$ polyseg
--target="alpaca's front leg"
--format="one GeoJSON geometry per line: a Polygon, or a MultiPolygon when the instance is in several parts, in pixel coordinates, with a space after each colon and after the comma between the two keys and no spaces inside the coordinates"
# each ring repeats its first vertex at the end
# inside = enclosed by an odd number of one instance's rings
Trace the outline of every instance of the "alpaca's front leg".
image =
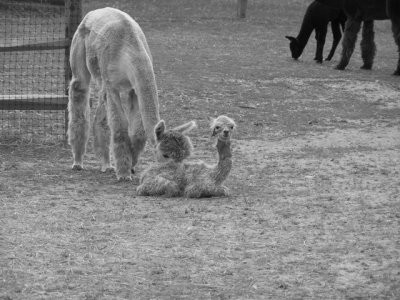
{"type": "Polygon", "coordinates": [[[317,45],[316,50],[316,54],[314,59],[318,62],[316,63],[322,63],[323,59],[323,50],[326,38],[327,30],[327,23],[326,25],[321,27],[321,28],[316,29],[316,39],[317,45]]]}
{"type": "Polygon", "coordinates": [[[177,183],[170,181],[165,186],[163,193],[165,196],[166,197],[176,197],[181,196],[182,193],[177,183]]]}
{"type": "Polygon", "coordinates": [[[372,68],[373,62],[376,52],[376,46],[374,40],[374,25],[373,20],[369,20],[371,21],[364,21],[363,25],[362,34],[362,39],[360,44],[361,48],[361,54],[363,62],[363,66],[360,68],[363,69],[369,70],[372,68]]]}
{"type": "Polygon", "coordinates": [[[127,101],[129,108],[128,107],[129,113],[129,117],[128,119],[129,125],[128,131],[131,142],[131,151],[132,163],[131,170],[133,174],[135,171],[134,169],[138,161],[140,155],[145,148],[146,140],[145,130],[144,129],[142,119],[139,108],[138,97],[133,89],[129,91],[127,101]]]}
{"type": "Polygon", "coordinates": [[[111,130],[111,138],[113,145],[113,153],[115,161],[116,167],[116,176],[119,181],[125,181],[123,180],[132,181],[131,172],[132,163],[131,148],[131,142],[128,133],[128,123],[123,113],[120,100],[119,94],[116,90],[112,89],[107,89],[107,96],[108,111],[107,113],[109,121],[109,125],[111,130]]]}
{"type": "Polygon", "coordinates": [[[71,146],[73,155],[73,163],[72,170],[83,170],[83,156],[84,156],[89,135],[90,119],[90,114],[88,88],[87,80],[78,80],[77,78],[73,78],[70,85],[69,94],[69,100],[68,109],[69,113],[68,134],[68,141],[71,146]]]}
{"type": "Polygon", "coordinates": [[[199,198],[201,197],[203,192],[204,192],[204,188],[197,185],[191,184],[187,186],[184,191],[184,196],[187,198],[199,198]]]}
{"type": "Polygon", "coordinates": [[[107,103],[106,94],[103,90],[100,94],[98,106],[96,110],[93,126],[94,142],[94,146],[95,152],[101,161],[101,172],[108,172],[114,170],[110,163],[110,129],[107,122],[107,103]]]}
{"type": "Polygon", "coordinates": [[[333,36],[333,40],[331,49],[329,54],[326,59],[326,61],[330,61],[332,58],[340,41],[342,37],[341,29],[340,28],[340,23],[337,21],[335,21],[331,23],[331,27],[333,36]]]}
{"type": "Polygon", "coordinates": [[[143,184],[142,182],[142,184],[138,186],[136,190],[138,195],[141,196],[148,196],[150,195],[149,186],[145,181],[143,184]]]}
{"type": "Polygon", "coordinates": [[[225,186],[217,186],[214,191],[214,196],[221,197],[225,196],[229,196],[230,192],[229,193],[229,188],[225,186]]]}
{"type": "Polygon", "coordinates": [[[340,70],[344,70],[348,64],[351,56],[354,50],[356,41],[357,39],[357,35],[361,27],[361,20],[353,18],[349,18],[346,22],[343,40],[342,45],[343,49],[342,50],[342,54],[341,59],[339,63],[336,67],[336,69],[340,70]]]}

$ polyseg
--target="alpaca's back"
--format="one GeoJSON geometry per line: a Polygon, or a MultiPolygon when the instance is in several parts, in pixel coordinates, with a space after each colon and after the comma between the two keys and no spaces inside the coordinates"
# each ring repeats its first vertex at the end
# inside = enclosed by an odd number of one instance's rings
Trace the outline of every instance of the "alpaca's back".
{"type": "Polygon", "coordinates": [[[188,184],[196,182],[202,182],[207,181],[207,182],[211,181],[211,177],[210,174],[212,166],[208,165],[202,161],[198,161],[196,162],[185,162],[184,165],[185,182],[188,184]]]}

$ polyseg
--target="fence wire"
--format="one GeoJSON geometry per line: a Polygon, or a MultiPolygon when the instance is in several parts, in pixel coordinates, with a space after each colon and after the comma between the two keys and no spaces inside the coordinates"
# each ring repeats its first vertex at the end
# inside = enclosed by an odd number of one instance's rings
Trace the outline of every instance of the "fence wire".
{"type": "Polygon", "coordinates": [[[66,22],[64,1],[55,0],[29,1],[16,1],[0,0],[0,113],[0,137],[30,137],[35,136],[61,138],[65,137],[65,105],[48,105],[58,97],[65,97],[65,49],[49,49],[45,46],[56,41],[65,41],[66,22]],[[12,102],[12,99],[26,99],[26,105],[19,101],[12,102]]]}

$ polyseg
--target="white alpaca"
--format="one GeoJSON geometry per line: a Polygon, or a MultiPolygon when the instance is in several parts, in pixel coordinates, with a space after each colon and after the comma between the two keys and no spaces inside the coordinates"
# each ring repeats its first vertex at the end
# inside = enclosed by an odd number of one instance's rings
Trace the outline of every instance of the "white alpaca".
{"type": "Polygon", "coordinates": [[[186,185],[184,189],[184,196],[190,198],[195,198],[219,196],[227,196],[229,193],[229,189],[222,184],[227,178],[231,170],[232,166],[231,136],[236,126],[235,122],[230,118],[221,114],[216,119],[212,119],[211,124],[212,136],[217,136],[217,142],[216,146],[218,153],[218,162],[214,165],[209,165],[201,161],[196,163],[192,162],[185,163],[185,181],[186,185]]]}
{"type": "Polygon", "coordinates": [[[119,10],[111,8],[104,8],[89,12],[81,22],[72,40],[70,56],[72,75],[69,92],[69,117],[68,136],[73,155],[73,170],[83,170],[83,160],[89,133],[90,116],[89,101],[89,83],[93,79],[101,91],[100,98],[94,122],[95,150],[102,160],[101,168],[103,172],[111,168],[109,148],[111,135],[112,150],[116,165],[116,173],[118,180],[131,180],[131,174],[140,154],[143,150],[147,139],[155,146],[154,127],[160,119],[157,89],[151,55],[146,39],[139,25],[127,14],[119,10]]]}

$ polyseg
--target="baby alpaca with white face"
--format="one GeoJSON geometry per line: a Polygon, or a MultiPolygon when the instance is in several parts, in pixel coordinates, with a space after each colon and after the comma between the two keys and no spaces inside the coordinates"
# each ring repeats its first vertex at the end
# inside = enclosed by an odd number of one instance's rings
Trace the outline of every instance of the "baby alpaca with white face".
{"type": "Polygon", "coordinates": [[[226,196],[229,194],[229,190],[226,186],[222,185],[230,173],[232,166],[231,137],[236,125],[232,119],[223,115],[211,120],[212,136],[217,136],[217,141],[218,161],[216,165],[208,165],[203,162],[191,163],[185,163],[185,175],[186,186],[184,190],[184,195],[189,198],[194,198],[218,196],[226,196]]]}

